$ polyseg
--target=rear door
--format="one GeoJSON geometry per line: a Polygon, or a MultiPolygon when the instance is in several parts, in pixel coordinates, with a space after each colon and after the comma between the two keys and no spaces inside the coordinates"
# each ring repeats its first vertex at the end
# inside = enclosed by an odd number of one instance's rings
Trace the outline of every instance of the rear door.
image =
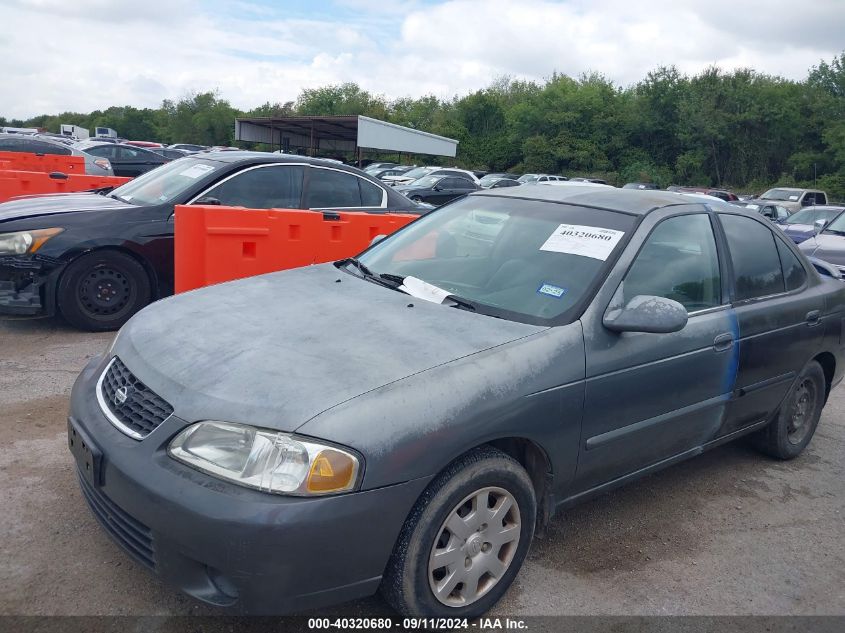
{"type": "Polygon", "coordinates": [[[777,408],[804,364],[818,352],[823,336],[823,328],[819,327],[825,300],[821,294],[808,289],[808,271],[800,258],[775,227],[762,220],[737,214],[719,213],[719,218],[729,253],[732,285],[732,303],[738,326],[739,340],[739,362],[735,389],[720,436],[767,420],[777,408]]]}
{"type": "Polygon", "coordinates": [[[714,219],[703,207],[690,205],[691,212],[679,215],[672,209],[649,214],[616,269],[625,270],[623,281],[607,279],[614,300],[595,301],[583,317],[586,355],[586,394],[578,472],[578,489],[589,489],[670,458],[712,440],[722,425],[726,405],[733,389],[736,360],[733,322],[723,287],[724,263],[717,248],[714,219]],[[603,326],[602,317],[609,304],[624,304],[637,295],[656,295],[682,302],[690,316],[682,331],[668,334],[613,332],[603,326]]]}

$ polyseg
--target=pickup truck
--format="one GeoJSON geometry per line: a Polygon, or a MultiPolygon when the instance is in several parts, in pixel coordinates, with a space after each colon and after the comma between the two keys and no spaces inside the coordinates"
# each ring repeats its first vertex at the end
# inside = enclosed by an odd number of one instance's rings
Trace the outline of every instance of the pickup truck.
{"type": "Polygon", "coordinates": [[[775,201],[793,213],[804,207],[818,205],[827,205],[827,196],[825,192],[818,190],[783,187],[777,187],[767,191],[757,199],[761,201],[775,201]]]}

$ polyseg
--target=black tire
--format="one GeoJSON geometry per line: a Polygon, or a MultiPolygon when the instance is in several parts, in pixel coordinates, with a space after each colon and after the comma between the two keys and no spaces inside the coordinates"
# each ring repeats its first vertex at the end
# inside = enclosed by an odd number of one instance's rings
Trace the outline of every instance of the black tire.
{"type": "MultiPolygon", "coordinates": [[[[438,475],[421,496],[404,524],[383,578],[381,592],[389,604],[401,614],[408,617],[438,617],[475,618],[488,611],[505,593],[515,578],[528,552],[536,524],[536,500],[533,485],[526,471],[515,459],[492,447],[481,447],[457,459],[438,475]],[[429,569],[429,559],[436,546],[457,552],[458,548],[450,548],[443,539],[448,535],[448,544],[462,542],[453,573],[469,574],[477,563],[476,576],[495,558],[502,564],[499,579],[485,571],[474,585],[480,597],[464,604],[446,604],[435,596],[433,582],[448,585],[451,568],[429,569]],[[500,513],[501,522],[490,519],[491,525],[485,523],[464,542],[449,532],[446,520],[465,507],[461,502],[489,490],[495,506],[487,506],[489,513],[505,507],[499,503],[510,498],[510,509],[500,513]],[[509,529],[510,539],[518,531],[518,542],[495,545],[483,539],[509,529]]],[[[458,601],[463,599],[455,593],[462,592],[469,584],[460,583],[444,599],[458,601]]],[[[467,515],[468,524],[473,516],[467,515]]]]}
{"type": "Polygon", "coordinates": [[[752,443],[760,451],[774,458],[785,460],[793,459],[799,455],[811,440],[817,427],[825,401],[826,391],[826,383],[824,373],[820,365],[815,361],[810,361],[801,372],[771,422],[765,427],[751,436],[752,443]]]}
{"type": "Polygon", "coordinates": [[[111,250],[101,250],[86,254],[71,262],[60,279],[57,293],[59,309],[66,320],[75,327],[89,331],[105,331],[118,329],[134,314],[149,303],[151,298],[151,287],[149,278],[143,266],[131,256],[111,250]]]}

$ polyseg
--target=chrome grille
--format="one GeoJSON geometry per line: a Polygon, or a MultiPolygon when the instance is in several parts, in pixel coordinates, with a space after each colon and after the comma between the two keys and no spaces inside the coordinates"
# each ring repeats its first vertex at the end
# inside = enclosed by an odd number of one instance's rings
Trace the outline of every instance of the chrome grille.
{"type": "Polygon", "coordinates": [[[119,358],[115,357],[107,367],[100,379],[98,387],[98,397],[101,407],[108,418],[119,430],[136,439],[143,439],[173,413],[173,407],[134,376],[119,358]]]}

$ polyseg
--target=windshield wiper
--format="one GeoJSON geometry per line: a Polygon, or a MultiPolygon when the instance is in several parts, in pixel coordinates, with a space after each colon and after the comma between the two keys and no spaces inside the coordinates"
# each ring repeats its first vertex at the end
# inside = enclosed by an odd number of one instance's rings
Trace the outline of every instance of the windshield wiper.
{"type": "Polygon", "coordinates": [[[355,257],[342,259],[334,263],[337,266],[343,266],[352,265],[359,271],[361,278],[394,290],[398,290],[405,278],[396,275],[386,274],[375,274],[364,264],[355,257]]]}
{"type": "Polygon", "coordinates": [[[829,229],[827,229],[822,231],[822,233],[826,233],[838,235],[845,235],[845,230],[829,229]]]}
{"type": "Polygon", "coordinates": [[[449,300],[454,305],[448,306],[469,311],[476,312],[479,310],[476,304],[466,299],[464,299],[455,295],[449,295],[444,299],[444,303],[449,300]]]}
{"type": "Polygon", "coordinates": [[[374,277],[373,273],[369,269],[366,265],[361,262],[356,258],[350,257],[335,262],[335,266],[342,266],[351,265],[355,266],[358,270],[363,278],[374,277]]]}

